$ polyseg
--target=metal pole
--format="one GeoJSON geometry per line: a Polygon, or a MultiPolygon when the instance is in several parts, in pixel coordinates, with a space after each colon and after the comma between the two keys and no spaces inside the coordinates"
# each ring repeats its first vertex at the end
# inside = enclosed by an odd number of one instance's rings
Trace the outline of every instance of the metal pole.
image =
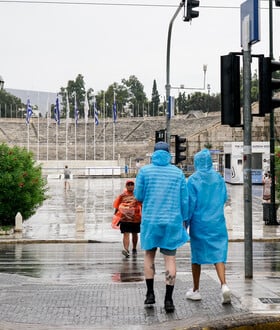
{"type": "Polygon", "coordinates": [[[169,145],[170,143],[170,120],[171,114],[169,113],[170,109],[169,101],[170,95],[171,86],[170,83],[170,54],[171,36],[173,24],[178,14],[185,3],[185,1],[181,1],[178,8],[177,9],[169,24],[168,34],[167,45],[167,50],[166,71],[166,120],[166,141],[169,145]]]}
{"type": "MultiPolygon", "coordinates": [[[[271,209],[270,210],[269,215],[271,218],[269,222],[270,225],[278,224],[277,219],[277,214],[275,206],[275,144],[274,121],[274,108],[271,109],[270,118],[270,162],[271,184],[271,201],[270,205],[271,209]]],[[[273,17],[272,0],[269,0],[269,55],[272,60],[274,59],[273,52],[273,17]]]]}
{"type": "Polygon", "coordinates": [[[251,139],[251,47],[249,41],[249,19],[248,17],[242,22],[243,34],[243,73],[244,98],[243,113],[244,134],[243,159],[243,168],[244,184],[243,188],[244,196],[244,244],[245,266],[245,278],[252,278],[253,276],[252,230],[252,184],[251,161],[252,156],[251,139]]]}

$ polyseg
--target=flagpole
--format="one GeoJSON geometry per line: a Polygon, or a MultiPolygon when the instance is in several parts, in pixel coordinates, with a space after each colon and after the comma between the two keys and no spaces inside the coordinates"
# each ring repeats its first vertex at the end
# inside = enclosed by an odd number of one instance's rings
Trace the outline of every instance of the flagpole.
{"type": "Polygon", "coordinates": [[[30,119],[31,117],[33,112],[32,111],[32,107],[30,103],[30,99],[28,97],[26,108],[26,117],[27,133],[27,149],[29,153],[29,139],[30,135],[29,132],[29,127],[30,119]]]}
{"type": "Polygon", "coordinates": [[[116,105],[115,90],[114,93],[113,108],[113,115],[112,113],[113,117],[113,153],[112,157],[114,161],[115,159],[115,128],[116,112],[116,105]]]}
{"type": "Polygon", "coordinates": [[[39,156],[40,150],[40,136],[39,131],[40,127],[39,120],[39,112],[38,114],[37,129],[37,160],[41,159],[40,158],[39,156]]]}
{"type": "Polygon", "coordinates": [[[70,109],[68,94],[68,93],[66,89],[66,160],[68,160],[68,125],[70,109]]]}
{"type": "Polygon", "coordinates": [[[85,161],[87,158],[87,123],[85,119],[85,161]]]}
{"type": "Polygon", "coordinates": [[[98,117],[98,113],[96,105],[96,99],[94,95],[93,99],[93,103],[94,119],[94,161],[96,158],[96,132],[95,134],[96,130],[96,127],[99,123],[98,117]]]}
{"type": "Polygon", "coordinates": [[[87,126],[88,120],[89,106],[87,94],[87,92],[85,93],[84,110],[85,127],[85,161],[87,158],[87,126]]]}
{"type": "Polygon", "coordinates": [[[94,150],[94,155],[93,159],[96,160],[96,139],[95,141],[96,137],[96,115],[95,111],[96,107],[95,102],[96,102],[95,97],[95,95],[93,99],[94,101],[93,105],[93,109],[94,115],[93,113],[94,119],[94,143],[93,142],[94,150]]]}
{"type": "Polygon", "coordinates": [[[48,162],[49,156],[48,158],[49,154],[48,156],[49,146],[49,97],[48,95],[47,102],[47,144],[46,157],[48,162]]]}
{"type": "MultiPolygon", "coordinates": [[[[37,129],[37,160],[41,159],[40,158],[40,136],[39,129],[40,131],[39,115],[39,107],[38,110],[38,114],[37,129]]],[[[37,102],[39,105],[39,91],[37,94],[38,98],[37,97],[37,102]]]]}
{"type": "Polygon", "coordinates": [[[77,160],[77,106],[76,97],[76,93],[74,90],[73,94],[74,96],[74,109],[75,125],[75,160],[77,160]]]}
{"type": "Polygon", "coordinates": [[[58,121],[56,121],[56,160],[58,160],[58,121]]]}
{"type": "Polygon", "coordinates": [[[103,160],[107,159],[106,158],[106,137],[105,133],[106,129],[106,124],[105,117],[106,119],[106,115],[105,111],[106,113],[105,96],[105,90],[103,93],[103,110],[104,116],[103,120],[104,125],[103,134],[104,132],[103,141],[103,160]]]}

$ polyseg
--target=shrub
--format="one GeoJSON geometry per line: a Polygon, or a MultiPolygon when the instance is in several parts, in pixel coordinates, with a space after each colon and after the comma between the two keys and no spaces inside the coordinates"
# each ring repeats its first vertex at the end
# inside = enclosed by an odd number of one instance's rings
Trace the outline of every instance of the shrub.
{"type": "Polygon", "coordinates": [[[25,220],[35,213],[37,208],[42,205],[43,201],[47,198],[46,194],[47,188],[47,182],[42,176],[41,166],[35,164],[32,153],[27,151],[25,148],[16,147],[10,147],[5,144],[1,144],[0,147],[0,204],[0,225],[14,225],[17,212],[20,212],[24,220],[25,220]]]}

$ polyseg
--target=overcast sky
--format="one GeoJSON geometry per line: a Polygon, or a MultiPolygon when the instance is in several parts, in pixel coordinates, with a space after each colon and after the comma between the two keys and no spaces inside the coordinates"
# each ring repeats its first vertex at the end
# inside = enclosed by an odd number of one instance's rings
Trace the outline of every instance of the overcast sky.
{"type": "MultiPolygon", "coordinates": [[[[179,4],[180,0],[76,0],[75,4],[71,4],[71,0],[65,1],[46,0],[41,3],[21,0],[15,2],[7,0],[0,0],[1,47],[0,58],[0,74],[4,79],[6,88],[55,92],[66,86],[69,80],[75,80],[78,74],[83,74],[87,89],[91,87],[97,92],[105,89],[114,82],[121,83],[122,78],[128,79],[130,75],[135,75],[144,86],[148,99],[151,95],[153,80],[156,79],[159,93],[165,96],[166,72],[166,48],[169,23],[179,4]]],[[[220,56],[232,51],[241,52],[240,39],[240,5],[245,0],[200,0],[199,16],[190,23],[182,21],[183,11],[182,9],[172,27],[170,81],[173,88],[183,84],[189,88],[204,88],[203,64],[207,64],[206,83],[210,85],[211,94],[220,92],[220,56]]],[[[269,55],[268,18],[268,0],[260,2],[260,19],[261,41],[252,46],[252,53],[269,55]]],[[[276,8],[273,0],[274,16],[274,56],[278,61],[280,53],[280,7],[276,8]]],[[[179,90],[173,89],[170,94],[177,96],[179,90]]],[[[190,89],[187,93],[195,92],[190,89]]]]}

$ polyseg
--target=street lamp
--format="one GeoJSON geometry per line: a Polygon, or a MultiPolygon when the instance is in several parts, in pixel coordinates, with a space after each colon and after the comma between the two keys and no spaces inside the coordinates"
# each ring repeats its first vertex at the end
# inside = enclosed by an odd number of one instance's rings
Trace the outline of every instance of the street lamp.
{"type": "Polygon", "coordinates": [[[210,84],[207,84],[208,96],[208,102],[207,106],[208,104],[208,108],[207,115],[209,113],[210,109],[210,84]]]}
{"type": "Polygon", "coordinates": [[[4,86],[4,81],[1,75],[0,76],[0,90],[3,90],[4,86]]]}

